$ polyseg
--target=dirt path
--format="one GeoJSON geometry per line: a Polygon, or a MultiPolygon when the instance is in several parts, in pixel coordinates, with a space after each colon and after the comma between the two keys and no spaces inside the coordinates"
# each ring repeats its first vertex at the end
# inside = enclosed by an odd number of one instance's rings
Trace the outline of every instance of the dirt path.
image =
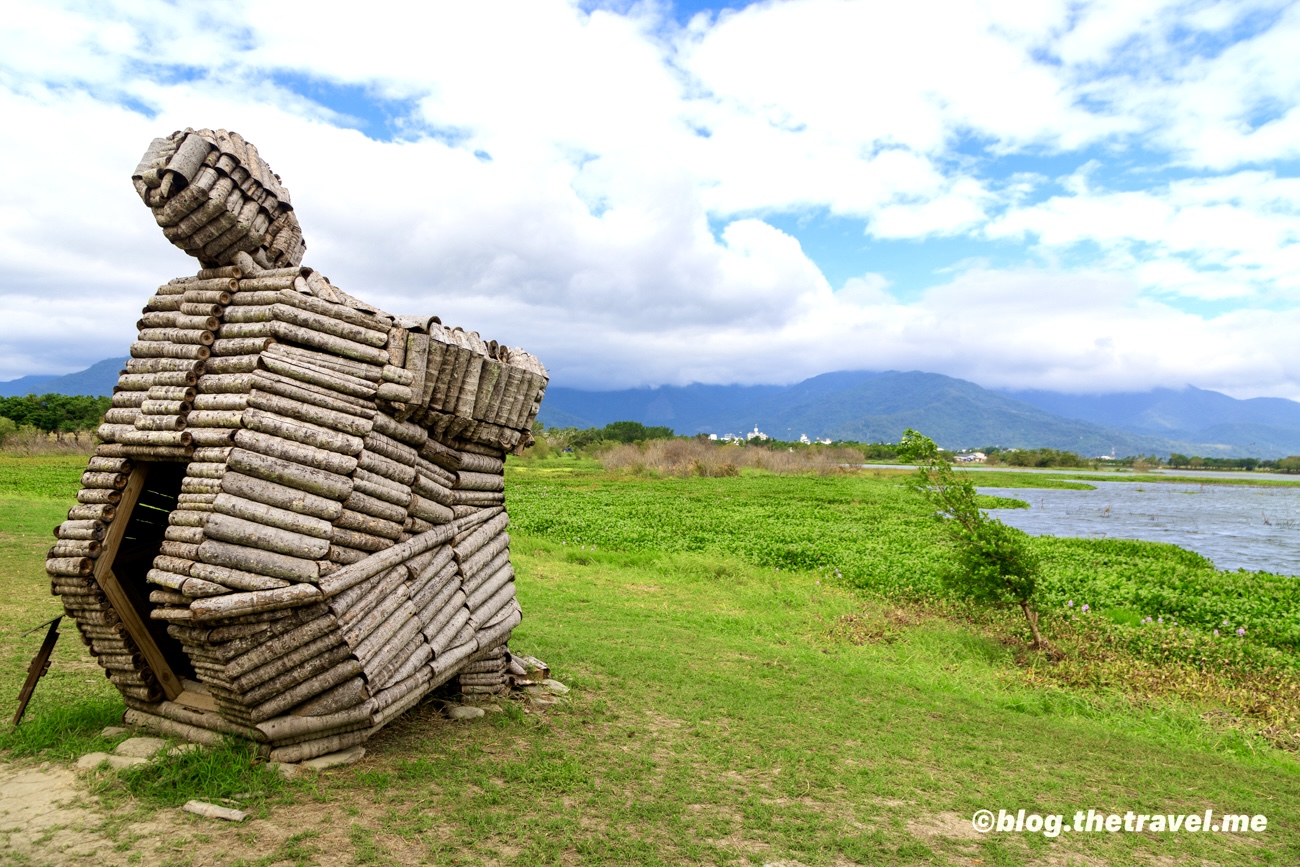
{"type": "MultiPolygon", "coordinates": [[[[88,792],[84,779],[69,767],[48,764],[38,765],[0,765],[0,865],[91,865],[109,867],[132,864],[227,865],[240,860],[262,864],[305,863],[319,864],[352,863],[354,847],[349,838],[350,825],[365,815],[344,820],[332,806],[304,805],[277,809],[273,819],[250,819],[237,825],[193,816],[176,808],[161,809],[138,820],[125,822],[103,811],[88,792]]],[[[378,863],[418,863],[420,853],[390,851],[378,863]]]]}

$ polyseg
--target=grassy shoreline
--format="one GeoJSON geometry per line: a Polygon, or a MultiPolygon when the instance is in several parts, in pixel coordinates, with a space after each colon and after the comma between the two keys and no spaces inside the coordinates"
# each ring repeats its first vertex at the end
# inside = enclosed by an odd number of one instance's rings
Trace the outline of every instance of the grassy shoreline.
{"type": "MultiPolygon", "coordinates": [[[[123,773],[94,778],[102,802],[120,813],[104,830],[151,863],[635,863],[967,864],[1140,864],[1199,859],[1212,863],[1285,864],[1300,862],[1300,763],[1265,734],[1268,719],[1248,717],[1247,701],[1274,694],[1285,707],[1297,679],[1292,669],[1260,673],[1286,646],[1283,633],[1254,635],[1229,647],[1250,651],[1239,659],[1197,661],[1194,648],[1176,646],[1195,626],[1144,632],[1107,617],[1048,616],[1065,663],[1027,653],[1015,617],[967,608],[932,592],[936,552],[924,506],[905,497],[896,474],[667,480],[610,475],[589,464],[538,462],[508,468],[513,553],[525,618],[511,646],[544,659],[574,691],[554,705],[509,699],[478,723],[451,723],[428,701],[376,738],[362,764],[313,779],[274,785],[232,752],[222,788],[209,790],[199,772],[178,765],[168,783],[123,773]],[[969,816],[980,808],[1071,814],[1075,811],[1263,813],[1271,829],[1256,835],[1145,834],[974,834],[969,816]],[[222,792],[251,792],[256,823],[244,829],[198,827],[192,847],[156,859],[130,823],[191,796],[221,797],[222,792]],[[1125,647],[1121,635],[1149,640],[1150,647],[1125,647]]],[[[81,466],[39,466],[0,477],[1,690],[15,694],[32,649],[16,635],[58,608],[39,566],[50,532],[70,502],[81,466]]],[[[29,743],[0,726],[8,761],[65,760],[90,746],[121,703],[71,634],[65,634],[23,726],[64,725],[29,743]]],[[[1073,581],[1071,569],[1128,580],[1202,575],[1205,568],[1179,549],[1136,543],[1120,552],[1053,539],[1058,578],[1073,581]]]]}

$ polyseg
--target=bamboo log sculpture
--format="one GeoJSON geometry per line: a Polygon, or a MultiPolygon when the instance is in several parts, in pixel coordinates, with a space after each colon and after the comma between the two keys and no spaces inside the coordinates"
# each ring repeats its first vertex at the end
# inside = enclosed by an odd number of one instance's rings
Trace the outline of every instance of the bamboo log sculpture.
{"type": "Polygon", "coordinates": [[[251,143],[226,130],[189,129],[153,140],[131,179],[168,241],[200,260],[197,275],[171,279],[146,300],[131,351],[76,498],[46,557],[51,584],[88,648],[130,707],[129,721],[204,743],[228,734],[251,739],[273,758],[295,762],[362,741],[449,681],[465,693],[499,693],[539,670],[512,657],[506,642],[521,618],[510,561],[503,471],[506,454],[527,447],[548,376],[534,356],[443,324],[436,316],[395,317],[359,300],[300,263],[306,246],[287,191],[251,143]]]}

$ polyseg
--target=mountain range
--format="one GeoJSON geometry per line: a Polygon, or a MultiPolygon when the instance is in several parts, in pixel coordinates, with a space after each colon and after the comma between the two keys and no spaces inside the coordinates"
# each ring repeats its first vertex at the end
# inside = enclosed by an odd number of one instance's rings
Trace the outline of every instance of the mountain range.
{"type": "MultiPolygon", "coordinates": [[[[671,427],[677,434],[744,434],[756,428],[776,439],[797,440],[800,436],[873,442],[894,442],[908,426],[921,431],[947,449],[986,447],[1064,449],[1088,456],[1180,453],[1208,457],[1277,457],[1300,453],[1300,402],[1277,398],[1238,399],[1194,387],[1096,395],[1075,395],[1042,391],[1002,392],[944,375],[914,371],[844,371],[823,374],[789,386],[690,385],[589,392],[553,384],[547,391],[539,418],[548,427],[601,427],[613,421],[628,420],[671,427]]],[[[48,393],[110,395],[124,359],[107,359],[81,372],[60,376],[28,376],[0,384],[0,396],[48,393]]]]}
{"type": "Polygon", "coordinates": [[[1300,453],[1300,402],[1275,398],[1240,400],[1215,392],[1192,388],[1103,395],[1073,395],[1041,391],[1003,392],[986,389],[970,382],[930,372],[842,372],[823,374],[790,386],[668,386],[597,392],[550,386],[539,417],[548,426],[598,427],[619,419],[672,427],[678,434],[744,434],[755,429],[781,440],[829,438],[873,442],[894,442],[908,426],[920,430],[948,449],[986,447],[1064,449],[1087,456],[1185,453],[1207,457],[1276,457],[1300,453]]]}

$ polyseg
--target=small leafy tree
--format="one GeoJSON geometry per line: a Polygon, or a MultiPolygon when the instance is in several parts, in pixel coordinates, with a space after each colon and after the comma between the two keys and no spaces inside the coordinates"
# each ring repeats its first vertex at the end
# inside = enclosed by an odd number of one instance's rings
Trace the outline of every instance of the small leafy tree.
{"type": "Polygon", "coordinates": [[[1047,645],[1039,631],[1039,618],[1034,599],[1039,569],[1038,557],[1029,549],[1027,534],[990,517],[977,507],[975,485],[966,475],[957,473],[932,440],[909,427],[899,442],[899,456],[918,467],[910,485],[933,505],[954,553],[953,562],[942,578],[947,588],[983,604],[1016,604],[1023,612],[1031,631],[1035,649],[1045,649],[1047,645]]]}

